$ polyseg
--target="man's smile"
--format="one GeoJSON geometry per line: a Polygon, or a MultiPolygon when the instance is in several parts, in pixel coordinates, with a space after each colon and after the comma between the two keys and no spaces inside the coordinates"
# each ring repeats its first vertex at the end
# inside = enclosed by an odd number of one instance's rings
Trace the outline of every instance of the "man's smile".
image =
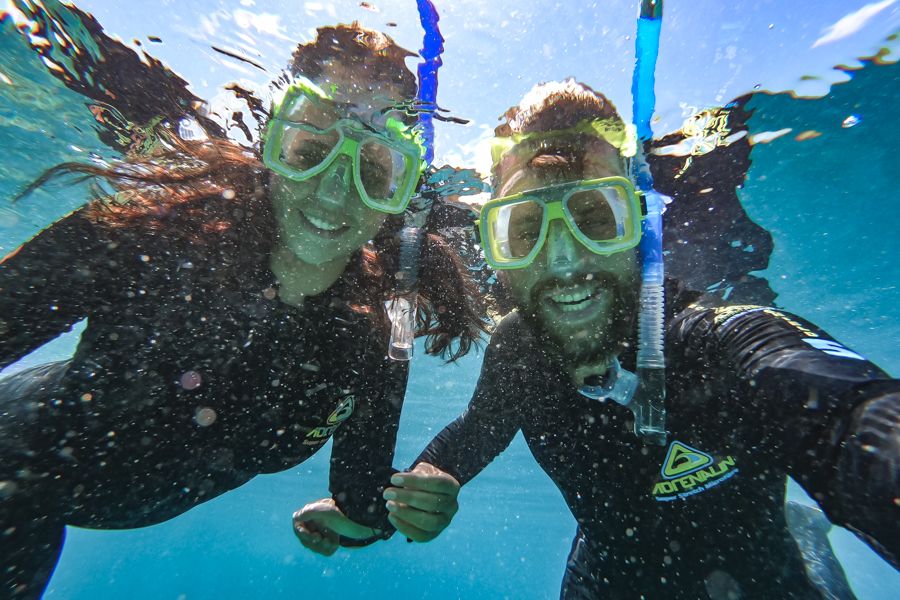
{"type": "Polygon", "coordinates": [[[556,319],[572,324],[587,322],[604,310],[610,305],[612,298],[611,292],[601,286],[600,282],[594,281],[587,281],[568,285],[551,287],[542,293],[541,303],[550,313],[556,319]]]}

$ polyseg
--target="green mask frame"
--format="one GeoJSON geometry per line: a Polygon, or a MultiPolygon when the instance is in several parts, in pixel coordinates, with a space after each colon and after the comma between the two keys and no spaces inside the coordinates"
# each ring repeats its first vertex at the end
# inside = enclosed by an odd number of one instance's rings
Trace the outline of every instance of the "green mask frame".
{"type": "Polygon", "coordinates": [[[348,157],[352,165],[353,182],[362,202],[371,209],[390,214],[399,214],[405,210],[414,194],[424,168],[424,148],[415,130],[397,119],[388,117],[381,132],[353,118],[338,118],[323,127],[299,120],[303,108],[311,106],[335,113],[339,111],[339,105],[317,85],[301,76],[286,90],[282,99],[273,106],[272,115],[263,138],[263,161],[267,168],[281,176],[293,181],[306,181],[324,172],[342,156],[348,157]],[[298,161],[291,152],[304,143],[316,150],[310,156],[298,161]]]}
{"type": "Polygon", "coordinates": [[[572,236],[593,253],[606,256],[634,248],[640,243],[642,216],[640,194],[629,179],[617,176],[557,184],[490,200],[482,207],[480,219],[476,221],[486,261],[492,268],[501,270],[520,269],[531,265],[545,244],[552,221],[560,219],[565,222],[572,236]],[[530,222],[516,232],[510,222],[514,218],[513,211],[520,207],[529,215],[530,222]],[[538,225],[537,209],[540,213],[538,225]]]}

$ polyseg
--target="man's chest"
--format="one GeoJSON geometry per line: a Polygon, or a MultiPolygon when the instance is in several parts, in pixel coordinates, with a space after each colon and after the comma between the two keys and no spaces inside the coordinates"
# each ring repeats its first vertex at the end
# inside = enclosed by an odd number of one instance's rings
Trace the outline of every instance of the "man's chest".
{"type": "Polygon", "coordinates": [[[613,402],[591,400],[572,394],[529,415],[523,428],[529,447],[538,462],[572,503],[602,504],[625,498],[631,506],[643,506],[646,510],[666,512],[704,503],[715,497],[747,492],[745,488],[767,489],[773,485],[783,485],[784,473],[770,470],[764,452],[745,443],[726,421],[715,418],[698,418],[693,410],[679,410],[676,398],[671,398],[667,424],[669,433],[665,446],[646,444],[633,433],[633,417],[629,409],[613,402]]]}

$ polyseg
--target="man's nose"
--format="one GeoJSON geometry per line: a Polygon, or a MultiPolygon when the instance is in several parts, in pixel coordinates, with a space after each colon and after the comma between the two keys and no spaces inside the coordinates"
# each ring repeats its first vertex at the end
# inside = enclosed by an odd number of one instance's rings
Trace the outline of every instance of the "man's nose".
{"type": "Polygon", "coordinates": [[[345,155],[340,155],[326,169],[324,173],[320,175],[319,181],[316,191],[318,201],[326,207],[343,208],[348,197],[352,185],[351,160],[345,155]]]}
{"type": "Polygon", "coordinates": [[[548,266],[551,270],[563,272],[570,271],[576,266],[578,259],[578,252],[577,243],[565,223],[558,219],[550,222],[546,246],[547,260],[548,266]]]}

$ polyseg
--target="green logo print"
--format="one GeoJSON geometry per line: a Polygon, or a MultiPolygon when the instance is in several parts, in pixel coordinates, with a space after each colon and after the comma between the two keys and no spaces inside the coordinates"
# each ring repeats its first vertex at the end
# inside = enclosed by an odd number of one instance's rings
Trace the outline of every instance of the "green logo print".
{"type": "Polygon", "coordinates": [[[705,491],[725,481],[738,473],[734,457],[726,456],[718,461],[710,454],[678,441],[674,440],[668,448],[660,473],[661,477],[657,480],[652,490],[652,495],[655,500],[662,502],[685,498],[705,491]]]}
{"type": "Polygon", "coordinates": [[[713,458],[708,454],[677,441],[673,441],[668,450],[661,473],[663,477],[668,480],[677,478],[699,470],[714,462],[713,458]]]}

